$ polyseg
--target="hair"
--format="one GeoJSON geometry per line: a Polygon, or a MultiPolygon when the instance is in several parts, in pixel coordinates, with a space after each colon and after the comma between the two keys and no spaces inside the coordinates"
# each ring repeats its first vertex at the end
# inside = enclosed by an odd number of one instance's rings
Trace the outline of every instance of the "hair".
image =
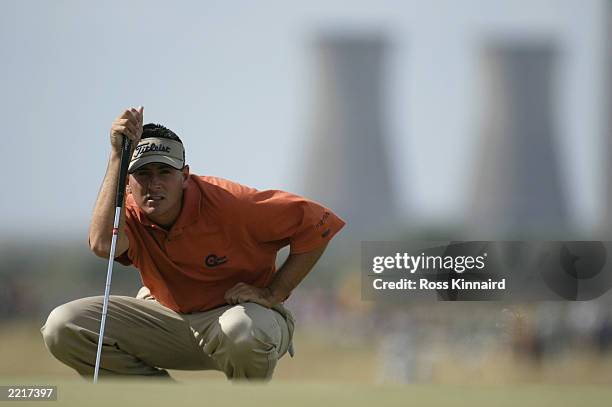
{"type": "Polygon", "coordinates": [[[172,140],[177,141],[182,144],[183,144],[180,138],[171,130],[160,124],[148,123],[143,126],[143,130],[142,134],[141,139],[151,138],[152,137],[168,139],[172,140]]]}
{"type": "MultiPolygon", "coordinates": [[[[160,124],[150,123],[143,125],[143,131],[140,139],[153,138],[151,137],[167,139],[179,142],[181,144],[183,144],[180,138],[171,130],[160,124]]],[[[185,164],[185,151],[183,148],[183,161],[185,164]]]]}

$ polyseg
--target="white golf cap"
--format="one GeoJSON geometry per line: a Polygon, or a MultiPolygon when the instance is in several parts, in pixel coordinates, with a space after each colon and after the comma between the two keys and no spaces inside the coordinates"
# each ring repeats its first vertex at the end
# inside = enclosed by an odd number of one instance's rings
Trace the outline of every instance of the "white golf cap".
{"type": "Polygon", "coordinates": [[[128,169],[130,173],[147,164],[152,163],[161,163],[166,164],[174,168],[179,170],[184,167],[185,161],[184,147],[180,142],[164,138],[152,137],[140,140],[132,155],[128,169]]]}

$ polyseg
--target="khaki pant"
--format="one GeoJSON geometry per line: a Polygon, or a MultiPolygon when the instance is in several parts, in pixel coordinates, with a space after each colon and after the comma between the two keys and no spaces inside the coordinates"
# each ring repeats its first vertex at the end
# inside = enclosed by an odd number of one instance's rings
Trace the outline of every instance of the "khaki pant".
{"type": "MultiPolygon", "coordinates": [[[[224,372],[227,378],[271,379],[277,361],[289,350],[294,328],[294,321],[290,312],[282,304],[270,309],[251,302],[233,306],[228,305],[204,312],[188,314],[180,314],[160,304],[141,290],[137,298],[122,296],[110,296],[102,350],[100,377],[130,375],[168,377],[167,369],[194,370],[218,370],[224,372]]],[[[78,299],[53,309],[41,331],[47,348],[60,361],[73,368],[83,377],[93,378],[103,300],[103,296],[78,299]]]]}

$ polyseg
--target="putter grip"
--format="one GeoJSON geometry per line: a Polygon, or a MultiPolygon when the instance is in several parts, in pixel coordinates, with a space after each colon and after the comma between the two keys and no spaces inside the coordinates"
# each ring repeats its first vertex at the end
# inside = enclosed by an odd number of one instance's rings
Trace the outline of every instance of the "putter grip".
{"type": "Polygon", "coordinates": [[[116,207],[122,207],[123,205],[125,190],[129,160],[130,162],[131,141],[128,137],[124,136],[122,143],[122,149],[120,167],[119,177],[116,198],[116,207]]]}

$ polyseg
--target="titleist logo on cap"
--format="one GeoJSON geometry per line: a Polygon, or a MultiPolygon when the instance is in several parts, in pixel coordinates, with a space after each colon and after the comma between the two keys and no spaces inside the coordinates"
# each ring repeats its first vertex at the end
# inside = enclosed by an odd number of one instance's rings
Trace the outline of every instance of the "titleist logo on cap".
{"type": "Polygon", "coordinates": [[[142,155],[148,152],[157,152],[170,153],[171,149],[169,146],[165,146],[162,144],[158,145],[154,143],[150,143],[146,142],[147,143],[142,143],[137,146],[134,153],[133,158],[137,158],[142,155]]]}
{"type": "Polygon", "coordinates": [[[128,171],[132,172],[145,165],[152,163],[160,163],[168,165],[179,170],[184,167],[184,147],[180,142],[173,140],[161,138],[155,138],[151,137],[140,141],[134,151],[128,167],[128,171]]]}

